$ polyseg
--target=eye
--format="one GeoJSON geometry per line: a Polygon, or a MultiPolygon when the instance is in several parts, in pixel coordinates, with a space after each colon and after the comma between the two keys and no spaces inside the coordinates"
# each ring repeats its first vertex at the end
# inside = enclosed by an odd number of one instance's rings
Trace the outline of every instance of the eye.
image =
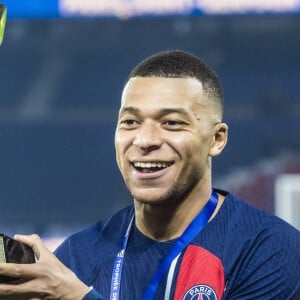
{"type": "Polygon", "coordinates": [[[185,126],[186,124],[186,123],[180,120],[174,119],[167,119],[169,120],[165,120],[162,125],[164,125],[162,126],[169,130],[179,130],[185,126]]]}
{"type": "Polygon", "coordinates": [[[166,125],[173,126],[179,125],[183,124],[183,122],[176,120],[169,120],[165,122],[166,125]]]}
{"type": "Polygon", "coordinates": [[[139,122],[137,120],[133,119],[123,119],[122,121],[121,119],[119,123],[121,128],[134,128],[139,125],[139,122]]]}
{"type": "Polygon", "coordinates": [[[127,119],[122,121],[121,120],[121,124],[132,125],[136,123],[136,121],[132,119],[127,119]]]}

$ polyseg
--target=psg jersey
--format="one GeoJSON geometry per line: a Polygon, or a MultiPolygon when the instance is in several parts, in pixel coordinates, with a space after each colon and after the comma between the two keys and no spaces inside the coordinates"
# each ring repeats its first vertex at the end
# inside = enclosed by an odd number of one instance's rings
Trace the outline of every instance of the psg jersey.
{"type": "MultiPolygon", "coordinates": [[[[280,219],[268,213],[253,207],[242,200],[227,192],[225,200],[217,214],[197,235],[178,257],[167,272],[163,276],[155,292],[154,300],[171,299],[180,300],[265,299],[300,299],[300,232],[280,219]]],[[[121,248],[123,239],[133,214],[133,206],[129,206],[112,216],[69,237],[55,252],[58,258],[67,266],[87,285],[93,287],[90,293],[85,296],[84,300],[110,299],[110,294],[113,268],[116,256],[121,248]]],[[[176,241],[159,242],[146,237],[133,225],[130,232],[122,269],[119,299],[141,300],[148,285],[160,264],[176,241]]]]}

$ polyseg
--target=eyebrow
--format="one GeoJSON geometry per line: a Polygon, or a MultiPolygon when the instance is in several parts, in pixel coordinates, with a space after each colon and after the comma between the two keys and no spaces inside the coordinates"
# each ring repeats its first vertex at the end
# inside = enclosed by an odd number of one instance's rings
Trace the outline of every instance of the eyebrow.
{"type": "Polygon", "coordinates": [[[141,111],[139,109],[134,107],[128,106],[129,107],[124,107],[120,110],[120,114],[128,112],[130,113],[137,114],[141,111]]]}
{"type": "MultiPolygon", "coordinates": [[[[158,111],[158,116],[161,117],[167,115],[176,113],[179,114],[183,115],[187,117],[189,117],[189,115],[186,110],[185,110],[181,108],[163,108],[158,111]]],[[[128,112],[131,113],[135,114],[139,114],[141,111],[141,110],[135,107],[129,106],[127,107],[123,107],[120,112],[120,114],[128,112]]]]}

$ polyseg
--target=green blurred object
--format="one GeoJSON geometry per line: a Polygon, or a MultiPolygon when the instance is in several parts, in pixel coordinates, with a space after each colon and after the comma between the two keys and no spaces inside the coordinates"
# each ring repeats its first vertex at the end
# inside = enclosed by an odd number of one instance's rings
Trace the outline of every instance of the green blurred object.
{"type": "Polygon", "coordinates": [[[3,40],[5,27],[6,23],[6,9],[5,5],[4,5],[0,3],[0,45],[1,45],[3,40]]]}

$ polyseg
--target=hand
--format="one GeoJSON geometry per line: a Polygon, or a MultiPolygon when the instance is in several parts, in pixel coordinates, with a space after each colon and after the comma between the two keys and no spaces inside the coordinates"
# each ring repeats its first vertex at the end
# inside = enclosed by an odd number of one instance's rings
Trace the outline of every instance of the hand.
{"type": "Polygon", "coordinates": [[[23,236],[25,235],[15,235],[15,239],[26,244],[32,248],[35,254],[37,262],[32,264],[25,264],[3,263],[0,264],[0,275],[4,275],[20,279],[17,282],[5,284],[0,283],[0,299],[15,300],[31,300],[35,299],[56,300],[81,300],[89,291],[89,287],[79,280],[77,276],[57,259],[53,253],[48,250],[37,235],[23,236]]]}

